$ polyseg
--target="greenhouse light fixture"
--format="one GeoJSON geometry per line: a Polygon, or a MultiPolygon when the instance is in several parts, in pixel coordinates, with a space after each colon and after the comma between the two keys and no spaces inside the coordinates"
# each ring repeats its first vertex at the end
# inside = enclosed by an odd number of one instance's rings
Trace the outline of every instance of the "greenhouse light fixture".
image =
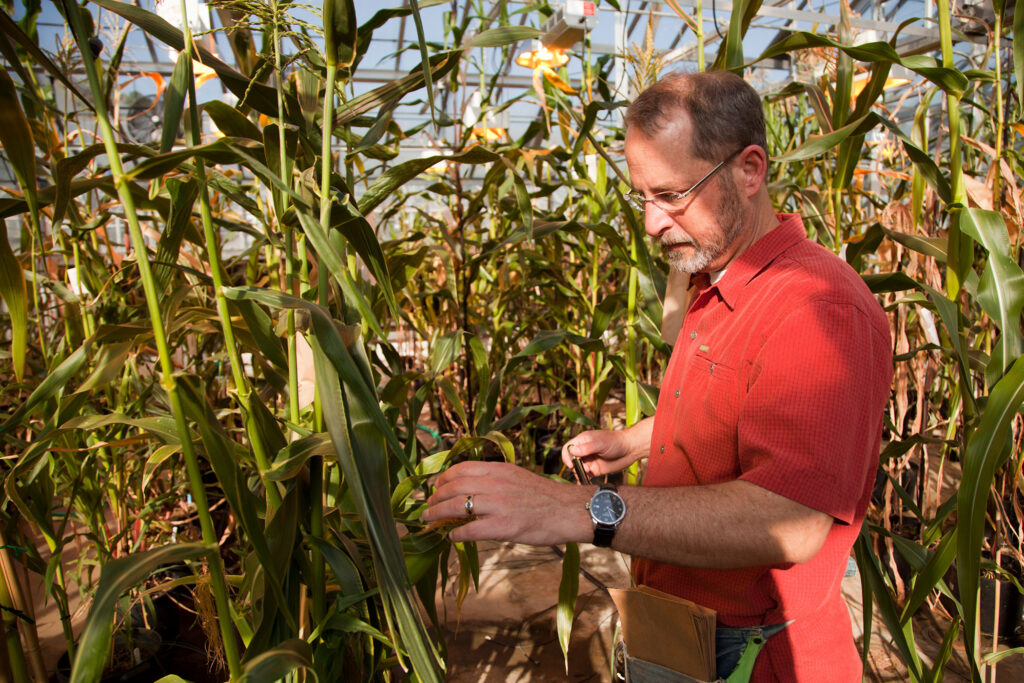
{"type": "Polygon", "coordinates": [[[533,49],[517,56],[515,60],[518,65],[526,68],[535,69],[544,67],[553,68],[564,66],[568,61],[567,51],[584,38],[587,32],[596,27],[598,15],[596,3],[582,0],[568,0],[544,22],[541,28],[543,33],[539,40],[534,40],[533,49]]]}
{"type": "Polygon", "coordinates": [[[541,27],[543,34],[540,40],[546,48],[566,50],[582,40],[587,32],[593,29],[597,24],[598,12],[596,3],[584,0],[566,0],[563,6],[556,9],[541,27]]]}
{"type": "Polygon", "coordinates": [[[565,49],[551,48],[541,45],[539,45],[532,50],[519,54],[515,59],[516,64],[525,68],[534,69],[542,67],[555,68],[563,66],[567,63],[569,58],[565,49]]]}

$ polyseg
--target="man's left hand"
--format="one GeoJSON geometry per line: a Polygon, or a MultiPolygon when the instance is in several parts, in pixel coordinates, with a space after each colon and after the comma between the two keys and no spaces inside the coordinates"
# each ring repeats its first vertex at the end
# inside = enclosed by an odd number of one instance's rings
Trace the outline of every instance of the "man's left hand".
{"type": "Polygon", "coordinates": [[[435,480],[436,491],[430,496],[423,520],[429,522],[452,518],[461,519],[473,516],[469,522],[453,530],[449,537],[454,541],[501,540],[534,545],[546,545],[589,541],[593,535],[593,525],[586,507],[595,487],[573,485],[554,481],[512,464],[500,462],[467,461],[452,466],[435,480]]]}

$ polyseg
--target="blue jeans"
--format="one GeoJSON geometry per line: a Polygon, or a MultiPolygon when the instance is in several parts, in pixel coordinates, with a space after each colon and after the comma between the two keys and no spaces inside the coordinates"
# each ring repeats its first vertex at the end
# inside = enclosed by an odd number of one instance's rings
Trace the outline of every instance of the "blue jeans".
{"type": "Polygon", "coordinates": [[[765,641],[786,627],[787,623],[766,626],[742,627],[720,627],[716,629],[716,671],[719,678],[725,679],[733,672],[737,665],[743,652],[751,638],[759,636],[765,641]]]}
{"type": "MultiPolygon", "coordinates": [[[[760,638],[762,643],[786,627],[788,623],[767,626],[741,627],[720,627],[716,629],[716,665],[717,681],[723,681],[730,676],[736,668],[741,656],[751,639],[760,638]]],[[[621,640],[616,646],[616,678],[631,683],[705,683],[694,678],[651,662],[630,656],[621,640]]]]}

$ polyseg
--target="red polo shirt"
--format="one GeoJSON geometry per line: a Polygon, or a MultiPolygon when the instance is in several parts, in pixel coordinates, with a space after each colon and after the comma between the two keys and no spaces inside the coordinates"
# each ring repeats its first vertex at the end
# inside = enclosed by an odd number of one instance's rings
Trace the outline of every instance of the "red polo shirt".
{"type": "Polygon", "coordinates": [[[780,225],[732,261],[721,280],[698,294],[686,315],[662,383],[644,486],[692,486],[742,479],[832,516],[835,521],[821,551],[807,563],[718,570],[692,568],[636,558],[633,564],[636,581],[716,609],[721,626],[744,626],[795,621],[768,642],[756,665],[753,681],[861,681],[861,667],[840,585],[851,547],[859,532],[871,492],[892,372],[891,333],[883,311],[858,274],[837,256],[808,239],[799,215],[779,215],[780,225]]]}

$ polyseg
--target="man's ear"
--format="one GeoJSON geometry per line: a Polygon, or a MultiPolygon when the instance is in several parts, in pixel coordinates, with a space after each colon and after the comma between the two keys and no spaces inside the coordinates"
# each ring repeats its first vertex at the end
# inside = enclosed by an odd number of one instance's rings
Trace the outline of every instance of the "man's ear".
{"type": "Polygon", "coordinates": [[[738,161],[742,176],[739,191],[746,196],[751,197],[758,193],[765,183],[768,164],[767,154],[760,145],[749,145],[740,152],[738,161]]]}

